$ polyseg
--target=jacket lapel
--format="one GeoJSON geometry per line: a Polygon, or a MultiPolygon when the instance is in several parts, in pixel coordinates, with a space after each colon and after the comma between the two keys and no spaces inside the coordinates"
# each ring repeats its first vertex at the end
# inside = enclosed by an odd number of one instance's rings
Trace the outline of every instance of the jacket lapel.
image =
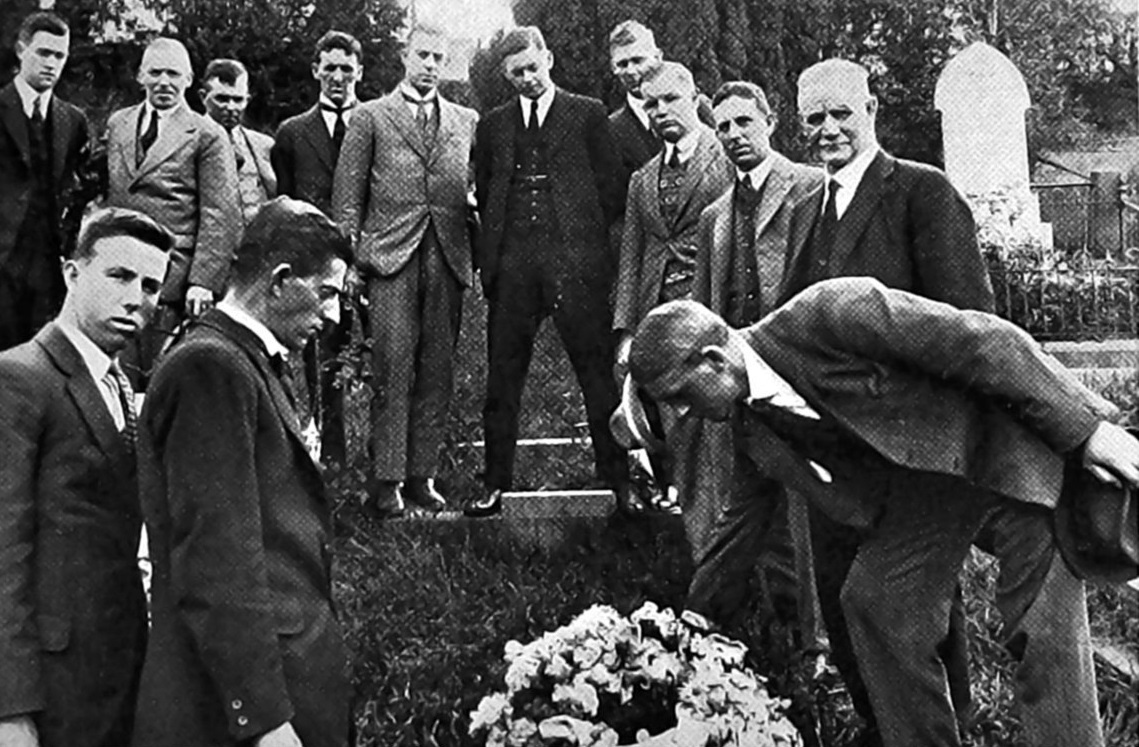
{"type": "Polygon", "coordinates": [[[137,180],[151,171],[189,143],[199,127],[187,105],[183,103],[177,110],[168,116],[169,120],[162,127],[160,135],[147,152],[134,178],[137,180]]]}
{"type": "Polygon", "coordinates": [[[679,224],[685,215],[689,205],[701,184],[707,171],[716,160],[716,153],[720,146],[713,132],[709,129],[702,126],[699,131],[699,140],[685,174],[680,190],[676,222],[679,224]]]}
{"type": "Polygon", "coordinates": [[[268,152],[256,147],[246,130],[245,126],[239,126],[240,133],[245,141],[247,151],[251,153],[261,182],[267,195],[271,198],[275,196],[277,191],[277,180],[270,161],[268,152]]]}
{"type": "Polygon", "coordinates": [[[36,336],[36,341],[47,353],[59,369],[67,378],[67,390],[81,416],[88,426],[97,444],[108,458],[115,460],[125,457],[128,452],[126,441],[116,427],[112,416],[82,357],[58,326],[53,322],[44,327],[36,336]]]}
{"type": "Polygon", "coordinates": [[[18,93],[13,83],[10,83],[0,91],[0,116],[14,141],[26,165],[30,167],[31,163],[30,148],[28,137],[27,122],[18,93]]]}
{"type": "MultiPolygon", "coordinates": [[[[792,213],[790,225],[789,253],[785,266],[786,270],[781,286],[785,285],[792,276],[802,260],[802,255],[806,250],[815,224],[821,215],[824,190],[821,184],[799,202],[792,206],[792,213]]],[[[780,296],[785,292],[781,287],[780,296]]]]}
{"type": "Polygon", "coordinates": [[[831,273],[841,274],[846,259],[854,248],[876,210],[884,191],[885,183],[894,170],[894,159],[879,151],[864,175],[846,211],[837,224],[835,242],[830,254],[831,273]]]}
{"type": "Polygon", "coordinates": [[[460,133],[460,126],[461,120],[456,106],[439,95],[437,99],[439,126],[434,138],[428,145],[429,151],[429,164],[438,158],[445,148],[446,144],[460,133]]]}
{"type": "Polygon", "coordinates": [[[59,185],[62,177],[68,156],[69,144],[75,124],[75,114],[53,94],[49,107],[49,116],[51,120],[53,147],[53,183],[59,185]]]}
{"type": "Polygon", "coordinates": [[[428,144],[424,138],[398,88],[383,98],[382,105],[392,126],[419,157],[423,161],[428,161],[428,144]]]}
{"type": "Polygon", "coordinates": [[[769,157],[776,159],[773,163],[763,190],[761,201],[756,214],[754,239],[761,236],[776,213],[782,205],[793,185],[782,167],[784,163],[780,155],[773,153],[769,157]]]}
{"type": "Polygon", "coordinates": [[[331,172],[335,170],[335,163],[332,156],[332,140],[324,121],[318,103],[306,113],[304,121],[304,132],[306,139],[316,153],[319,159],[331,172]]]}
{"type": "Polygon", "coordinates": [[[732,250],[732,214],[734,207],[734,184],[715,203],[720,209],[714,209],[713,235],[710,260],[711,298],[710,308],[718,314],[725,313],[723,294],[723,289],[727,287],[729,272],[728,265],[732,250]]]}

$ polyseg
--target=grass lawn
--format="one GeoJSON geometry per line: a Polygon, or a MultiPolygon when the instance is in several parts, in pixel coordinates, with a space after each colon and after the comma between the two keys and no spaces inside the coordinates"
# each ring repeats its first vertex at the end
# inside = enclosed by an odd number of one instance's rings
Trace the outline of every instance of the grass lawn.
{"type": "MultiPolygon", "coordinates": [[[[529,640],[564,623],[591,604],[607,603],[626,613],[647,599],[679,609],[692,570],[679,519],[663,517],[633,523],[616,516],[605,522],[571,526],[564,543],[539,551],[513,538],[498,521],[399,521],[376,525],[357,520],[354,502],[345,498],[359,487],[364,465],[360,447],[367,394],[353,391],[352,468],[337,476],[338,512],[351,527],[336,541],[335,588],[349,642],[354,652],[359,745],[387,746],[476,744],[467,735],[468,715],[483,695],[502,686],[504,644],[510,639],[529,640]]],[[[963,573],[971,636],[972,682],[977,711],[968,739],[976,747],[1018,744],[1019,727],[1012,706],[1009,665],[998,639],[1000,619],[992,603],[993,562],[976,552],[963,573]]],[[[481,401],[485,371],[484,306],[469,294],[460,347],[456,389],[439,483],[453,499],[479,490],[482,452],[465,444],[481,439],[481,401]]],[[[808,689],[778,641],[762,634],[757,614],[747,628],[736,633],[754,644],[754,665],[773,676],[771,688],[795,699],[797,716],[818,723],[827,746],[846,747],[854,718],[838,684],[829,681],[808,689]]],[[[564,355],[547,324],[540,339],[524,401],[522,437],[581,435],[584,417],[581,400],[564,355]]],[[[1096,642],[1139,660],[1139,595],[1116,587],[1089,588],[1089,608],[1096,642]]],[[[520,488],[579,487],[590,481],[590,451],[583,446],[558,449],[520,449],[516,483],[520,488]]],[[[1103,720],[1112,747],[1139,747],[1139,681],[1097,661],[1103,720]]],[[[1124,378],[1095,384],[1105,395],[1127,408],[1134,423],[1139,402],[1139,379],[1124,378]]]]}

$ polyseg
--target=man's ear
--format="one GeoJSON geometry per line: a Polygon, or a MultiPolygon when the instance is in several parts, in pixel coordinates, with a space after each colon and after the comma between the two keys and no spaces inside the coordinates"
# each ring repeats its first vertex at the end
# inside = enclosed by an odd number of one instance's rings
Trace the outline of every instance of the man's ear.
{"type": "Polygon", "coordinates": [[[551,50],[547,49],[546,54],[548,62],[548,67],[551,72],[554,67],[554,56],[551,50]]]}
{"type": "Polygon", "coordinates": [[[867,113],[873,118],[876,114],[879,106],[879,102],[876,96],[871,95],[867,102],[867,113]]]}
{"type": "Polygon", "coordinates": [[[709,345],[701,349],[700,356],[712,366],[715,371],[719,372],[725,369],[728,364],[728,360],[726,352],[722,346],[714,345],[709,345]]]}
{"type": "Polygon", "coordinates": [[[281,294],[285,281],[292,277],[294,273],[289,263],[281,263],[274,268],[270,276],[269,288],[270,294],[276,296],[281,294]]]}

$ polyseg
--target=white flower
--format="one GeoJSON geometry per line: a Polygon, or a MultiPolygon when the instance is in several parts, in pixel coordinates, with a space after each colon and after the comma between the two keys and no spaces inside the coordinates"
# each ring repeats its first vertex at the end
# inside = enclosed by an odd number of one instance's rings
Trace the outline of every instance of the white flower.
{"type": "Polygon", "coordinates": [[[482,698],[476,710],[470,713],[471,723],[468,732],[472,734],[481,729],[487,728],[497,723],[506,716],[510,716],[511,708],[510,701],[505,693],[496,692],[482,698]]]}
{"type": "Polygon", "coordinates": [[[596,688],[587,682],[580,675],[570,684],[561,684],[555,685],[552,698],[554,703],[567,703],[573,706],[581,714],[592,716],[596,715],[599,705],[599,698],[596,688]]]}
{"type": "Polygon", "coordinates": [[[527,718],[516,719],[511,722],[509,731],[507,737],[507,742],[510,747],[524,747],[533,736],[538,733],[538,726],[531,720],[527,718]]]}

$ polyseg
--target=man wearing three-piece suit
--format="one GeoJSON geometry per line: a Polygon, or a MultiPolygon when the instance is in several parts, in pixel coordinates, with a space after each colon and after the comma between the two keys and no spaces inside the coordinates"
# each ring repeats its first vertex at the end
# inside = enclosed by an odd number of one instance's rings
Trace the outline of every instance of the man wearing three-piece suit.
{"type": "Polygon", "coordinates": [[[194,318],[210,308],[224,289],[230,259],[240,238],[242,226],[233,151],[225,130],[211,119],[190,109],[183,95],[192,82],[192,69],[186,48],[176,40],[160,37],[150,42],[143,54],[137,77],[147,96],[143,103],[114,112],[107,122],[108,205],[138,210],[150,215],[176,236],[170,271],[164,285],[159,315],[150,333],[141,336],[136,365],[144,378],[172,332],[186,317],[194,318]]]}
{"type": "MultiPolygon", "coordinates": [[[[649,310],[664,301],[691,296],[696,265],[705,257],[696,233],[701,212],[731,185],[732,168],[713,131],[698,120],[696,87],[689,70],[677,62],[663,62],[647,74],[640,88],[648,112],[665,143],[664,149],[631,175],[620,249],[613,327],[618,336],[617,379],[624,379],[627,362],[628,345],[639,321],[649,310]]],[[[664,500],[660,505],[668,509],[675,493],[670,460],[662,455],[650,455],[654,478],[664,500]]],[[[685,513],[686,525],[693,512],[685,513]]]]}
{"type": "Polygon", "coordinates": [[[309,204],[281,196],[263,206],[251,222],[233,262],[229,289],[217,306],[188,330],[159,364],[139,420],[139,489],[153,563],[152,626],[142,677],[134,746],[304,745],[308,747],[348,747],[351,691],[348,656],[333,606],[331,582],[331,497],[324,486],[322,469],[302,432],[285,357],[298,354],[322,325],[336,322],[351,245],[329,218],[309,204]]]}
{"type": "Polygon", "coordinates": [[[472,254],[468,221],[473,175],[470,162],[478,113],[442,98],[437,87],[450,40],[441,28],[419,24],[410,31],[403,54],[404,81],[388,95],[359,107],[346,137],[334,184],[333,215],[354,240],[356,267],[366,284],[372,336],[372,398],[369,443],[371,470],[364,511],[379,516],[402,513],[405,498],[414,505],[437,511],[447,506],[434,483],[453,378],[453,355],[460,328],[462,294],[473,283],[472,254]]]}
{"type": "Polygon", "coordinates": [[[229,136],[234,153],[243,226],[248,225],[259,206],[277,195],[277,181],[271,163],[272,137],[247,127],[242,122],[249,100],[248,72],[241,61],[221,58],[210,61],[203,76],[202,97],[207,115],[223,127],[229,136]]]}
{"type": "Polygon", "coordinates": [[[9,747],[122,747],[130,744],[147,631],[147,607],[137,558],[142,522],[136,478],[134,394],[118,362],[119,353],[155,313],[174,238],[148,216],[113,207],[93,214],[84,225],[73,253],[60,268],[68,290],[60,314],[29,341],[0,354],[0,584],[0,743],[9,747]]]}
{"type": "MultiPolygon", "coordinates": [[[[798,113],[809,144],[826,167],[827,181],[795,206],[790,219],[786,266],[780,301],[821,279],[845,276],[870,276],[888,285],[962,308],[993,312],[994,300],[986,266],[976,242],[975,227],[969,207],[941,171],[925,165],[890,156],[878,146],[876,132],[877,101],[869,91],[867,70],[854,63],[836,58],[813,65],[799,76],[798,113]]],[[[830,637],[832,658],[851,691],[853,702],[873,733],[874,714],[854,664],[838,598],[858,544],[858,534],[812,509],[811,523],[820,606],[830,637]]],[[[970,696],[962,601],[956,601],[950,631],[943,652],[961,721],[968,720],[970,696]]]]}
{"type": "Polygon", "coordinates": [[[1123,490],[1105,495],[1060,493],[1075,482],[1109,479],[1139,488],[1139,441],[1109,421],[1118,410],[1083,386],[1021,329],[988,313],[959,309],[859,277],[827,280],[812,286],[749,328],[737,331],[699,304],[681,301],[657,307],[640,326],[629,357],[632,375],[652,396],[678,412],[731,422],[744,458],[802,494],[834,520],[857,530],[862,536],[841,597],[860,669],[867,681],[883,743],[889,747],[928,745],[956,747],[961,743],[939,645],[947,633],[957,577],[976,532],[996,508],[1006,514],[1006,542],[993,550],[1001,564],[996,600],[1004,621],[1004,641],[1016,663],[1013,683],[1029,745],[1103,745],[1084,588],[1069,554],[1084,555],[1080,541],[1058,545],[1053,522],[1106,501],[1116,516],[1115,538],[1113,551],[1132,578],[1139,569],[1134,527],[1119,519],[1123,490]],[[1080,479],[1081,463],[1096,475],[1080,479]],[[1076,481],[1065,475],[1075,465],[1076,481]]]}
{"type": "Polygon", "coordinates": [[[616,492],[620,507],[629,499],[627,456],[608,429],[608,419],[619,400],[612,374],[614,355],[609,297],[617,262],[608,245],[608,227],[620,209],[620,184],[602,103],[555,88],[549,76],[554,59],[537,27],[520,27],[509,32],[499,45],[503,73],[519,95],[479,120],[475,153],[477,193],[482,227],[476,249],[476,263],[489,304],[488,337],[488,384],[484,415],[486,438],[486,494],[466,506],[467,515],[481,516],[499,512],[502,492],[511,488],[522,391],[539,325],[546,316],[552,317],[582,389],[599,479],[616,492]]]}
{"type": "Polygon", "coordinates": [[[87,157],[88,134],[86,117],[79,109],[54,95],[54,89],[69,55],[69,29],[61,19],[50,13],[33,13],[22,22],[15,45],[20,68],[12,82],[0,89],[0,351],[30,339],[37,330],[56,314],[64,296],[60,265],[67,240],[61,220],[67,206],[77,171],[87,157]]]}
{"type": "MultiPolygon", "coordinates": [[[[358,104],[357,86],[363,75],[363,56],[361,44],[354,36],[331,29],[318,40],[313,54],[312,75],[319,85],[319,101],[308,110],[285,120],[278,128],[271,152],[271,162],[278,181],[279,194],[310,202],[331,217],[334,179],[342,145],[358,104]]],[[[305,373],[309,397],[319,424],[323,459],[327,463],[345,464],[347,452],[344,415],[344,393],[337,379],[342,367],[338,360],[351,341],[352,322],[357,314],[352,290],[342,300],[340,322],[326,329],[304,352],[305,373]]]]}

